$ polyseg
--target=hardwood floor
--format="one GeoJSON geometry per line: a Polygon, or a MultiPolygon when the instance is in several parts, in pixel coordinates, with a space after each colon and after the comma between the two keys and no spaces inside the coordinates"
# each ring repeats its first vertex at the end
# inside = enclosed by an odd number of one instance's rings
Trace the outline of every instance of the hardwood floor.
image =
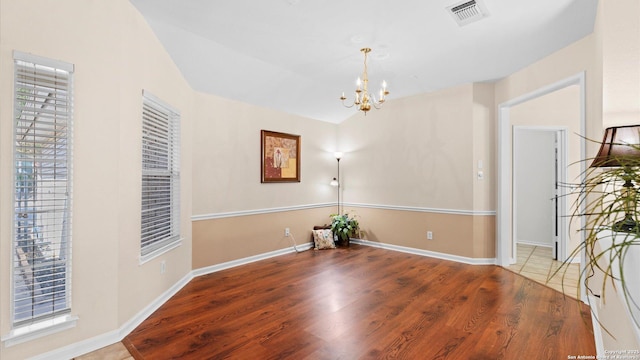
{"type": "Polygon", "coordinates": [[[294,253],[195,278],[122,341],[136,359],[387,359],[566,359],[571,355],[596,355],[589,307],[552,289],[497,266],[474,266],[352,244],[350,248],[294,253]]]}

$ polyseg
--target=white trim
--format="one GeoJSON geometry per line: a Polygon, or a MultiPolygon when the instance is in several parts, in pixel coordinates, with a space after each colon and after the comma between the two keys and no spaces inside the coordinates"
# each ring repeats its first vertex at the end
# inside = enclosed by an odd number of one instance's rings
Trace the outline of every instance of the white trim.
{"type": "MultiPolygon", "coordinates": [[[[61,229],[48,240],[53,244],[59,246],[61,252],[58,257],[66,259],[63,264],[53,265],[57,269],[64,269],[64,285],[54,290],[54,294],[64,294],[64,307],[53,311],[49,314],[34,315],[33,308],[30,316],[18,316],[16,296],[20,290],[13,277],[19,276],[19,270],[11,260],[10,276],[12,280],[10,288],[11,300],[10,313],[12,321],[12,329],[3,340],[6,346],[10,346],[75,327],[78,318],[70,314],[72,308],[71,273],[73,234],[72,226],[73,220],[73,177],[74,144],[73,140],[74,110],[74,65],[64,62],[13,50],[13,105],[14,119],[30,122],[31,133],[38,133],[41,129],[39,116],[22,116],[17,96],[19,89],[25,87],[37,97],[26,101],[40,108],[46,107],[48,100],[41,101],[39,93],[45,88],[38,90],[41,86],[54,89],[53,93],[49,95],[52,102],[67,105],[60,108],[47,109],[51,116],[66,118],[66,129],[61,128],[52,140],[56,143],[54,154],[38,154],[28,151],[30,156],[23,158],[19,155],[24,153],[21,149],[26,145],[30,148],[37,143],[44,140],[36,139],[14,142],[12,151],[14,176],[19,172],[16,160],[29,160],[34,163],[42,161],[53,165],[53,177],[66,168],[65,179],[44,187],[42,190],[52,194],[64,189],[64,195],[56,196],[55,204],[59,200],[62,204],[55,205],[50,214],[63,220],[61,229]],[[53,71],[60,81],[45,85],[41,85],[42,78],[50,76],[53,71]],[[64,139],[64,145],[58,146],[60,139],[64,139]],[[26,73],[30,75],[26,78],[21,77],[26,73]]],[[[12,238],[11,242],[12,252],[17,248],[16,224],[12,222],[12,238]]],[[[45,206],[41,203],[31,205],[36,212],[42,211],[45,206]]],[[[13,134],[18,136],[20,124],[14,120],[13,134]]],[[[17,214],[15,205],[12,209],[12,219],[17,214]]],[[[43,126],[48,132],[49,127],[46,120],[43,126]]],[[[30,300],[33,306],[33,293],[30,300]]],[[[15,199],[16,193],[11,196],[15,199]]]]}
{"type": "Polygon", "coordinates": [[[119,328],[118,333],[120,340],[130,333],[154,312],[192,280],[194,277],[192,270],[176,283],[159,296],[151,303],[126,322],[119,328]]]}
{"type": "Polygon", "coordinates": [[[120,341],[130,333],[154,312],[193,279],[193,271],[191,271],[130,319],[119,328],[89,339],[74,343],[58,349],[32,357],[31,360],[41,360],[70,359],[91,352],[120,341]]]}
{"type": "MultiPolygon", "coordinates": [[[[302,210],[329,207],[335,207],[337,203],[320,203],[318,204],[312,204],[273,208],[246,210],[230,212],[195,215],[191,217],[191,221],[199,221],[216,219],[243,216],[267,214],[281,212],[302,210]]],[[[388,205],[353,203],[343,203],[342,206],[365,208],[420,212],[461,215],[480,216],[495,216],[497,211],[478,211],[470,210],[448,209],[430,208],[406,206],[388,205]]]]}
{"type": "Polygon", "coordinates": [[[293,211],[311,209],[329,207],[336,206],[336,203],[320,203],[316,204],[299,205],[286,207],[269,208],[249,210],[244,210],[231,212],[217,213],[204,214],[200,215],[195,215],[191,216],[191,221],[198,221],[216,219],[234,217],[265,214],[281,212],[293,211]]]}
{"type": "MultiPolygon", "coordinates": [[[[270,258],[295,252],[296,251],[293,247],[289,247],[257,255],[239,259],[202,268],[197,269],[192,271],[194,277],[200,276],[243,265],[270,258]]],[[[296,246],[300,252],[312,248],[311,242],[307,242],[296,246]]]]}
{"type": "MultiPolygon", "coordinates": [[[[496,233],[497,239],[496,243],[497,265],[508,266],[514,259],[509,250],[511,243],[511,219],[512,213],[510,196],[512,192],[511,177],[512,172],[511,165],[511,137],[509,113],[510,108],[521,103],[528,101],[572,85],[578,85],[580,89],[580,127],[581,143],[580,158],[584,159],[586,152],[585,136],[586,132],[586,104],[585,71],[572,76],[500,104],[497,109],[498,117],[498,167],[496,233]]],[[[584,177],[585,164],[581,162],[581,176],[584,177]]],[[[582,297],[586,295],[585,289],[582,288],[582,297]]],[[[584,216],[581,221],[583,226],[585,221],[584,216]]],[[[584,232],[581,232],[582,240],[584,240],[584,232]]]]}
{"type": "Polygon", "coordinates": [[[550,244],[545,244],[537,243],[533,241],[525,240],[516,240],[515,243],[518,244],[526,245],[539,247],[543,247],[547,248],[552,249],[553,246],[550,244]]]}
{"type": "MultiPolygon", "coordinates": [[[[30,358],[34,360],[73,358],[121,341],[147,318],[195,277],[243,265],[277,256],[295,252],[294,248],[290,247],[215,265],[193,270],[119,328],[101,335],[85,340],[30,358]]],[[[383,243],[379,243],[361,239],[351,239],[351,242],[362,245],[434,258],[473,265],[493,265],[497,263],[495,258],[472,258],[430,251],[383,243]]],[[[601,329],[592,311],[592,321],[594,325],[594,336],[596,340],[596,345],[599,355],[603,351],[601,329]]],[[[312,244],[308,242],[297,246],[301,250],[307,250],[312,248],[312,244]]]]}
{"type": "Polygon", "coordinates": [[[143,100],[143,104],[146,100],[147,103],[151,102],[153,107],[154,106],[160,107],[170,112],[174,113],[175,116],[180,117],[181,114],[179,110],[160,98],[149,91],[145,89],[142,90],[143,100]]]}
{"type": "Polygon", "coordinates": [[[597,304],[600,302],[600,299],[595,297],[591,295],[588,295],[587,300],[591,310],[591,318],[593,330],[594,339],[596,348],[597,359],[607,359],[607,356],[605,354],[604,343],[602,333],[602,326],[599,321],[598,308],[597,304]]]}
{"type": "MultiPolygon", "coordinates": [[[[70,359],[99,349],[104,347],[121,341],[154,312],[180,290],[195,277],[262,260],[285,254],[292,253],[297,251],[292,247],[261,254],[191,271],[147,306],[117,329],[86,340],[80,341],[52,351],[32,357],[31,360],[41,360],[70,359]]],[[[312,248],[312,243],[308,243],[297,245],[298,251],[304,251],[312,248]]]]}
{"type": "Polygon", "coordinates": [[[123,339],[118,337],[119,330],[114,330],[107,333],[88,339],[74,343],[58,349],[29,358],[29,360],[45,360],[68,359],[73,359],[79,356],[119,342],[123,339]]]}
{"type": "Polygon", "coordinates": [[[155,250],[148,254],[139,256],[139,265],[142,265],[157,257],[178,247],[181,246],[184,239],[185,238],[181,237],[176,241],[174,241],[167,244],[165,246],[155,250]]]}
{"type": "Polygon", "coordinates": [[[141,116],[142,126],[140,135],[142,156],[141,161],[141,183],[142,199],[140,211],[141,216],[140,263],[148,261],[173,248],[181,243],[181,231],[180,196],[181,182],[180,178],[181,166],[181,119],[179,111],[143,88],[141,100],[142,106],[141,116]],[[163,180],[168,178],[168,183],[159,188],[155,179],[159,175],[163,180]],[[164,211],[156,213],[159,209],[164,211]]]}
{"type": "MultiPolygon", "coordinates": [[[[603,282],[610,282],[615,291],[614,296],[617,296],[620,302],[625,309],[629,323],[633,330],[635,341],[640,344],[640,326],[636,320],[640,317],[640,310],[637,304],[640,296],[640,281],[634,281],[636,277],[630,276],[637,274],[640,267],[637,260],[640,258],[640,249],[633,247],[622,250],[621,246],[614,251],[621,251],[623,254],[618,254],[612,259],[612,255],[607,255],[601,256],[605,266],[610,266],[610,275],[604,277],[603,282]],[[625,279],[624,284],[621,279],[625,279]]],[[[609,252],[602,249],[610,249],[615,246],[619,246],[623,242],[634,236],[627,233],[617,233],[607,229],[598,231],[598,242],[600,251],[609,252]]],[[[600,300],[597,305],[605,305],[604,296],[605,290],[603,286],[600,300]]],[[[598,275],[602,276],[602,269],[598,275]]]]}
{"type": "Polygon", "coordinates": [[[357,203],[343,203],[343,206],[379,209],[390,210],[408,211],[419,212],[435,213],[444,214],[465,215],[476,216],[492,216],[496,215],[496,211],[484,210],[474,210],[452,209],[433,208],[417,207],[408,206],[390,205],[369,204],[357,203]]]}
{"type": "Polygon", "coordinates": [[[13,59],[16,60],[32,63],[39,65],[50,67],[66,71],[72,73],[74,72],[74,65],[70,63],[58,60],[56,60],[32,54],[14,50],[13,53],[13,59]]]}
{"type": "Polygon", "coordinates": [[[452,261],[472,265],[496,265],[496,258],[472,258],[449,254],[413,248],[407,247],[384,243],[374,242],[362,239],[351,239],[351,242],[362,245],[385,249],[388,250],[397,251],[411,254],[452,261]]]}
{"type": "Polygon", "coordinates": [[[17,327],[11,330],[7,336],[1,338],[7,348],[8,347],[49,335],[75,327],[78,319],[78,316],[68,315],[68,314],[37,322],[29,325],[17,327]]]}

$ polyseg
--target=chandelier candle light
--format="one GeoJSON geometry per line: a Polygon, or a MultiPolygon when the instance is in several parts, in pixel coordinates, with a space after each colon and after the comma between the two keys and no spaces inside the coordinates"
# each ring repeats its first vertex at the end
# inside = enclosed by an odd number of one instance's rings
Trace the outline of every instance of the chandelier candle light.
{"type": "Polygon", "coordinates": [[[365,114],[370,110],[372,106],[379,110],[387,97],[385,96],[389,94],[387,87],[386,81],[382,81],[382,87],[379,91],[379,96],[377,100],[374,95],[370,95],[368,91],[367,55],[372,50],[369,48],[363,48],[360,50],[364,55],[364,70],[362,76],[362,80],[359,76],[356,82],[357,87],[355,91],[355,97],[354,102],[350,105],[345,104],[346,97],[343,91],[340,98],[344,106],[348,108],[358,105],[358,110],[363,111],[365,114]]]}

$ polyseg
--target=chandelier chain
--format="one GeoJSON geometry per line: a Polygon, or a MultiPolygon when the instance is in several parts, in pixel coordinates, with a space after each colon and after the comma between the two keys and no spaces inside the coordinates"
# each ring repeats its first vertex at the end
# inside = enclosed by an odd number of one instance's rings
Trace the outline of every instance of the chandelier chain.
{"type": "Polygon", "coordinates": [[[345,104],[346,97],[343,93],[340,99],[345,107],[350,108],[358,104],[358,110],[363,111],[365,114],[373,107],[379,110],[386,99],[386,97],[389,93],[386,82],[383,80],[382,87],[379,92],[379,96],[376,101],[375,95],[368,94],[368,75],[367,56],[371,49],[369,48],[363,48],[360,50],[364,55],[364,69],[362,75],[362,79],[358,78],[356,82],[355,99],[351,105],[345,104]]]}

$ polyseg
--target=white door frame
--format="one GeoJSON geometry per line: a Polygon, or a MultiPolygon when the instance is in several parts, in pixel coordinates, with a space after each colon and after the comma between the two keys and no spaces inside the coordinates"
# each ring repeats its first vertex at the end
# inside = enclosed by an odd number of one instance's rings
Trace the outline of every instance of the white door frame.
{"type": "MultiPolygon", "coordinates": [[[[557,181],[561,184],[567,184],[568,148],[568,132],[569,128],[565,126],[537,126],[523,125],[521,126],[513,126],[512,137],[517,130],[526,131],[539,131],[552,132],[556,134],[558,154],[557,155],[557,173],[557,181]]],[[[552,251],[559,261],[563,261],[567,259],[569,255],[568,249],[569,223],[567,220],[567,198],[568,192],[566,186],[560,186],[557,193],[558,199],[558,211],[554,215],[558,224],[558,236],[557,240],[559,245],[555,255],[555,246],[552,251]]],[[[513,238],[511,264],[516,262],[517,245],[515,239],[517,239],[517,223],[515,220],[512,225],[512,240],[513,238]]],[[[512,205],[513,219],[517,219],[517,206],[518,198],[514,195],[512,198],[512,205]]],[[[514,175],[512,178],[513,194],[516,194],[517,179],[514,175]]],[[[517,158],[515,148],[512,150],[514,162],[517,158]]]]}
{"type": "MultiPolygon", "coordinates": [[[[497,238],[496,245],[496,255],[497,265],[506,266],[515,262],[516,256],[513,244],[512,221],[512,167],[511,163],[512,147],[512,136],[510,116],[510,108],[514,106],[545,95],[572,85],[578,85],[580,89],[580,158],[584,160],[586,152],[586,103],[585,72],[580,73],[505,102],[498,105],[498,164],[496,234],[497,238]]],[[[585,164],[581,161],[581,176],[584,177],[585,164]]],[[[583,216],[581,220],[582,227],[585,220],[583,216]]],[[[582,231],[580,236],[585,237],[582,231]]],[[[583,264],[585,259],[581,259],[583,264]]]]}

